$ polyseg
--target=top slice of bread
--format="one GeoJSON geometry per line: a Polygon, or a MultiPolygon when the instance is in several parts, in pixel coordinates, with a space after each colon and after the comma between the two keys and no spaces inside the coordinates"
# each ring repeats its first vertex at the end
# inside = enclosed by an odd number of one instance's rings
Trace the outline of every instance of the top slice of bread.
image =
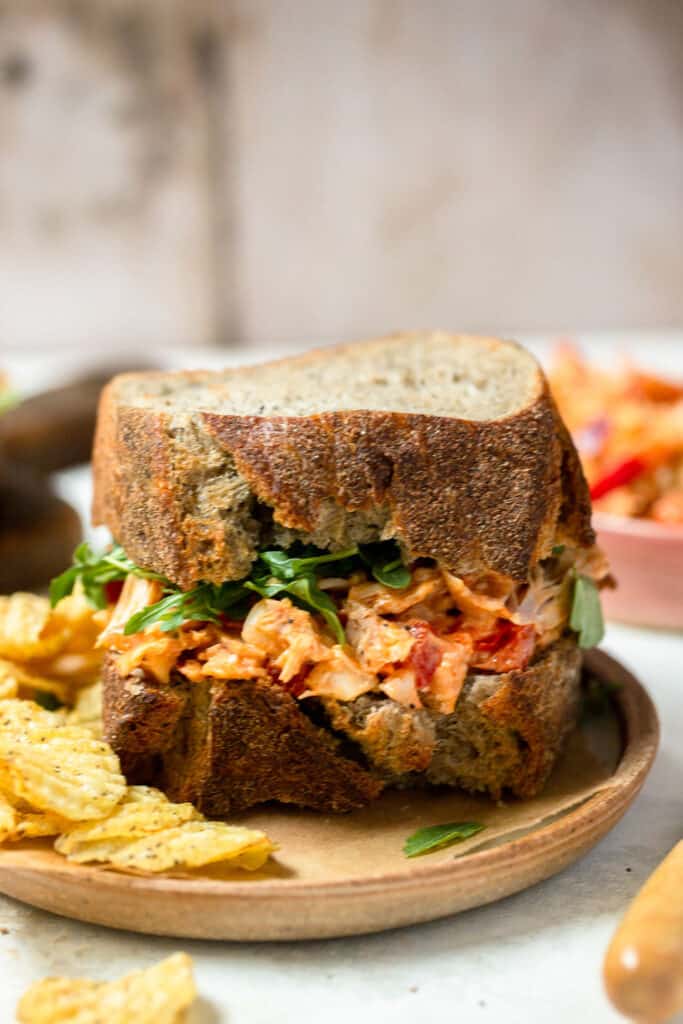
{"type": "Polygon", "coordinates": [[[94,521],[106,525],[135,561],[188,588],[200,580],[219,582],[246,576],[260,545],[304,539],[331,549],[388,537],[398,539],[407,558],[432,557],[459,575],[488,569],[522,580],[555,543],[592,544],[589,495],[575,450],[550,395],[545,377],[533,357],[518,345],[489,338],[417,332],[313,352],[260,366],[218,372],[140,373],[116,376],[101,398],[94,454],[95,489],[94,521]]]}

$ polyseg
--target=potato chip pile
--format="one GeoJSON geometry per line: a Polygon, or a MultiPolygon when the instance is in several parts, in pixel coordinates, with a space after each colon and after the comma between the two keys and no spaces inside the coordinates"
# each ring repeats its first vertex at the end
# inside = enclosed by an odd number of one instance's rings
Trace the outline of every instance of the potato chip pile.
{"type": "Polygon", "coordinates": [[[263,865],[275,848],[266,835],[259,831],[207,820],[189,803],[173,804],[162,792],[149,787],[127,786],[116,755],[107,744],[95,738],[86,726],[70,724],[70,715],[45,710],[28,700],[0,699],[0,842],[56,835],[55,849],[75,863],[100,863],[119,870],[154,873],[200,866],[224,860],[251,871],[263,865]]]}
{"type": "Polygon", "coordinates": [[[154,873],[224,861],[249,870],[260,868],[275,848],[264,833],[207,820],[189,803],[174,804],[160,791],[147,787],[127,786],[115,752],[102,740],[100,671],[102,656],[95,645],[110,613],[95,611],[78,589],[51,609],[47,599],[23,592],[0,598],[0,843],[58,835],[54,848],[74,863],[98,863],[121,870],[154,873]],[[46,710],[27,698],[47,693],[72,709],[46,710]]]}
{"type": "Polygon", "coordinates": [[[83,979],[47,978],[32,985],[22,998],[17,1008],[17,1024],[180,1024],[185,1018],[185,1012],[196,999],[197,994],[190,957],[183,953],[177,953],[151,968],[133,972],[118,981],[105,983],[83,979]]]}
{"type": "MultiPolygon", "coordinates": [[[[149,873],[196,868],[222,860],[251,871],[262,866],[275,848],[263,832],[206,820],[191,803],[173,803],[160,791],[150,787],[126,785],[117,755],[102,739],[101,653],[95,644],[111,613],[93,609],[78,590],[51,609],[46,599],[26,592],[0,598],[0,844],[56,835],[55,850],[75,864],[99,864],[122,871],[149,873]],[[46,695],[65,707],[54,711],[39,706],[32,698],[44,699],[46,695]]],[[[16,1008],[18,1024],[181,1024],[196,995],[191,959],[180,952],[152,968],[134,972],[115,982],[103,983],[82,979],[48,978],[31,986],[16,1008]]]]}
{"type": "Polygon", "coordinates": [[[0,698],[33,697],[39,694],[50,694],[63,704],[72,704],[82,688],[95,684],[100,674],[103,652],[96,647],[96,642],[110,615],[109,611],[95,611],[79,588],[63,599],[52,609],[47,598],[22,592],[0,597],[0,698]]]}

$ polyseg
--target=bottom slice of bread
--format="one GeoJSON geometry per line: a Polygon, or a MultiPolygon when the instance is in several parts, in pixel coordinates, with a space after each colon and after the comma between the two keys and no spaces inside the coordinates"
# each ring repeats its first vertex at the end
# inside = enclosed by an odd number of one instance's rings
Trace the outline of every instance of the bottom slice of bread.
{"type": "Polygon", "coordinates": [[[347,811],[367,804],[387,786],[445,785],[486,792],[497,798],[505,791],[525,798],[541,790],[579,713],[581,656],[573,638],[553,643],[528,669],[499,675],[475,675],[468,678],[452,715],[406,708],[385,697],[365,695],[350,703],[315,699],[299,701],[271,682],[210,680],[196,685],[176,674],[169,684],[160,684],[137,672],[124,678],[118,674],[111,654],[105,665],[104,710],[105,736],[121,759],[123,770],[130,782],[160,785],[173,800],[190,800],[207,816],[222,817],[271,800],[329,812],[347,811]]]}

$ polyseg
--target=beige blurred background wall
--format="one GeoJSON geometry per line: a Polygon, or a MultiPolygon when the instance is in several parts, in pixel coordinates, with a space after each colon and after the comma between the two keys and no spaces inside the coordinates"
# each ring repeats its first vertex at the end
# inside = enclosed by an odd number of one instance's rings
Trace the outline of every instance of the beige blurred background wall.
{"type": "Polygon", "coordinates": [[[433,325],[499,330],[683,326],[683,4],[676,0],[262,0],[0,0],[0,347],[79,345],[110,351],[123,341],[137,345],[325,341],[404,326],[433,325]]]}

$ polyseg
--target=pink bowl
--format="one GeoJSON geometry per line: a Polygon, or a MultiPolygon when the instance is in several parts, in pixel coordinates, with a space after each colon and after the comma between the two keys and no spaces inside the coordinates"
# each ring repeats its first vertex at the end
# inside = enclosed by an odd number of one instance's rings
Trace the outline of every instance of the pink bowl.
{"type": "Polygon", "coordinates": [[[668,628],[683,629],[683,527],[667,526],[645,519],[633,519],[594,513],[593,524],[598,536],[598,542],[607,556],[618,585],[617,590],[603,590],[602,599],[606,616],[630,624],[668,628]]]}

